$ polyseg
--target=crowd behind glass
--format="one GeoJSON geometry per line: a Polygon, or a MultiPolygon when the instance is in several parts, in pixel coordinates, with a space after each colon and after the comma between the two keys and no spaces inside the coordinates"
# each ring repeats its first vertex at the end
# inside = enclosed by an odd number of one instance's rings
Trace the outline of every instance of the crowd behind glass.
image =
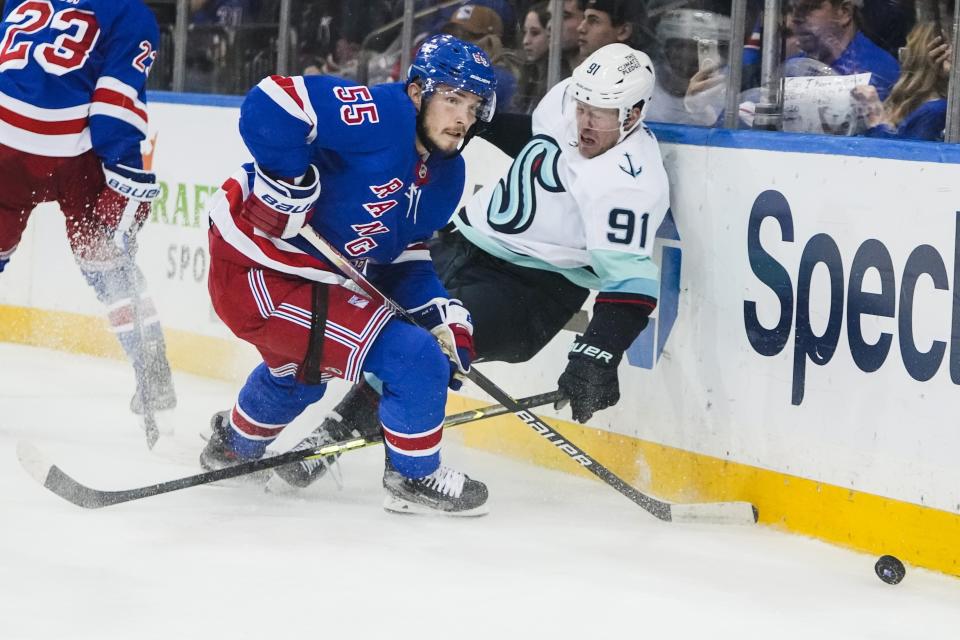
{"type": "Polygon", "coordinates": [[[551,53],[560,79],[595,49],[617,40],[646,51],[655,62],[657,84],[647,121],[924,140],[955,140],[948,108],[955,19],[952,0],[488,0],[147,0],[161,24],[161,52],[149,84],[153,89],[242,95],[265,75],[329,73],[370,84],[402,78],[403,65],[424,38],[442,31],[476,43],[489,53],[498,75],[498,109],[530,113],[551,83],[551,53]],[[558,51],[551,52],[551,28],[559,28],[558,51]]]}

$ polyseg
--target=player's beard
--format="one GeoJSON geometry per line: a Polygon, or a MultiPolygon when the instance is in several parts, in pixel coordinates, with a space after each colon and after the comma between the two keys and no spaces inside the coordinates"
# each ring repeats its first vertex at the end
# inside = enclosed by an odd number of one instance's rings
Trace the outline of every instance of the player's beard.
{"type": "Polygon", "coordinates": [[[460,154],[470,136],[469,133],[463,139],[460,145],[455,149],[451,151],[447,151],[440,147],[427,130],[425,126],[424,110],[419,113],[416,120],[416,133],[420,141],[431,156],[435,155],[444,158],[451,158],[460,154]]]}
{"type": "Polygon", "coordinates": [[[429,102],[432,96],[422,104],[422,108],[418,113],[416,120],[416,133],[418,138],[430,155],[435,155],[445,159],[456,157],[461,154],[472,137],[476,134],[480,127],[480,121],[476,122],[470,127],[466,131],[456,148],[448,151],[442,148],[435,139],[428,131],[426,127],[426,115],[429,108],[429,102]]]}

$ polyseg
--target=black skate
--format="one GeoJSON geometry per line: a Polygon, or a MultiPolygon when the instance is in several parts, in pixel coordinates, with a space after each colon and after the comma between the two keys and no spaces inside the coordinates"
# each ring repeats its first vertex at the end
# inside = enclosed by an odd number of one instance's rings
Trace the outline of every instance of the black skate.
{"type": "Polygon", "coordinates": [[[487,506],[488,490],[484,483],[471,479],[463,473],[441,465],[436,471],[429,475],[418,479],[410,479],[399,473],[390,462],[388,457],[383,478],[383,485],[387,494],[383,505],[385,510],[399,513],[458,516],[481,516],[489,512],[487,506]]]}
{"type": "MultiPolygon", "coordinates": [[[[379,395],[364,381],[350,389],[343,399],[317,429],[295,446],[292,450],[312,449],[340,441],[363,437],[367,438],[377,436],[380,431],[378,412],[379,395]]],[[[275,468],[275,474],[293,487],[304,488],[324,476],[340,455],[337,454],[320,458],[308,459],[275,468]]]]}
{"type": "MultiPolygon", "coordinates": [[[[227,445],[225,431],[230,428],[229,421],[231,411],[227,410],[216,413],[211,419],[212,434],[201,454],[199,459],[201,467],[207,471],[218,470],[248,461],[247,459],[241,458],[227,445]]],[[[236,478],[246,483],[266,483],[270,476],[269,470],[262,470],[236,478]]]]}
{"type": "Polygon", "coordinates": [[[144,415],[144,399],[153,411],[173,410],[177,404],[177,399],[173,383],[170,367],[165,354],[165,347],[162,340],[148,342],[144,347],[144,363],[142,381],[138,376],[137,389],[130,402],[130,411],[137,415],[144,415]]]}

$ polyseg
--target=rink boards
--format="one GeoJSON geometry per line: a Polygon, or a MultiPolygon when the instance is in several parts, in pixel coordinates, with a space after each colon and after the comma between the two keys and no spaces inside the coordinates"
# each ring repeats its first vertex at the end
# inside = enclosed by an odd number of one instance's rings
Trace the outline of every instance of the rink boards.
{"type": "MultiPolygon", "coordinates": [[[[655,319],[631,349],[620,369],[622,402],[584,426],[559,422],[565,435],[639,487],[674,500],[752,500],[760,509],[762,522],[874,553],[891,553],[913,563],[960,575],[955,542],[960,538],[960,429],[955,424],[960,367],[960,300],[955,289],[960,271],[960,220],[953,185],[960,183],[960,152],[950,146],[656,126],[671,179],[673,216],[658,232],[657,257],[663,270],[661,300],[655,319]]],[[[152,97],[149,160],[164,183],[163,194],[141,239],[140,259],[165,326],[174,367],[207,375],[241,380],[257,355],[232,337],[212,312],[206,288],[207,252],[205,207],[221,181],[248,157],[236,132],[236,99],[164,95],[152,97]]],[[[72,263],[57,208],[46,205],[36,212],[21,246],[0,282],[0,339],[117,356],[119,352],[100,317],[101,309],[72,263]]],[[[487,375],[515,396],[542,392],[554,386],[574,333],[564,332],[529,364],[482,366],[487,375]]],[[[505,418],[464,430],[469,443],[575,472],[572,465],[515,420],[505,418]]],[[[508,159],[478,139],[468,149],[468,191],[499,176],[508,159]]],[[[459,407],[484,401],[477,391],[451,402],[459,407]]],[[[569,417],[549,408],[543,415],[569,417]]]]}

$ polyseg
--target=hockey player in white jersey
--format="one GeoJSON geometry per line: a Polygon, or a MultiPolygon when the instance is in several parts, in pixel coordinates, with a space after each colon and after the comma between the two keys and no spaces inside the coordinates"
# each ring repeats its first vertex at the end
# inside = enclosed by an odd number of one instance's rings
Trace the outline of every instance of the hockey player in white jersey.
{"type": "MultiPolygon", "coordinates": [[[[590,323],[573,343],[557,385],[570,404],[573,418],[581,423],[620,400],[617,368],[625,351],[646,326],[659,294],[659,271],[651,256],[655,234],[669,207],[668,181],[655,137],[642,123],[655,86],[654,68],[647,55],[622,44],[610,44],[594,52],[568,78],[552,88],[530,116],[515,115],[497,118],[484,136],[516,159],[501,180],[480,190],[454,218],[455,229],[435,240],[431,249],[438,272],[451,294],[472,310],[477,361],[523,362],[534,356],[567,324],[593,291],[597,291],[590,323]]],[[[376,395],[368,384],[356,385],[319,428],[298,446],[314,446],[351,435],[376,433],[376,395]]],[[[310,460],[280,468],[276,473],[289,483],[303,487],[322,475],[329,461],[310,460]]]]}

